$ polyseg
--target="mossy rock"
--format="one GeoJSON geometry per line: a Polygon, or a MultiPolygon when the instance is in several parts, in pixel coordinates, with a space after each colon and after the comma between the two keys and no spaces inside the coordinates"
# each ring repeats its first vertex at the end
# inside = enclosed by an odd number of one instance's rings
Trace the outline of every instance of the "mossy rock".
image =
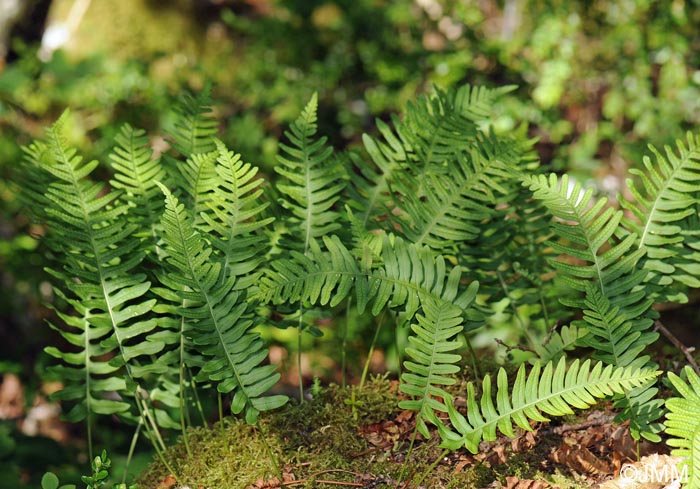
{"type": "MultiPolygon", "coordinates": [[[[486,464],[476,465],[457,472],[454,467],[457,457],[445,457],[436,435],[428,441],[419,436],[408,462],[405,458],[413,433],[413,414],[398,408],[398,384],[383,377],[373,378],[362,390],[355,386],[344,388],[332,385],[304,403],[291,403],[283,409],[261,416],[258,428],[236,418],[228,418],[210,428],[199,427],[188,429],[189,454],[182,439],[165,453],[165,458],[177,476],[177,484],[191,488],[247,488],[278,487],[273,480],[298,481],[293,487],[336,488],[340,484],[363,484],[359,487],[398,487],[399,481],[409,482],[408,487],[417,487],[413,482],[423,479],[419,487],[445,488],[484,487],[496,480],[502,480],[511,475],[525,476],[522,463],[490,467],[486,464]]],[[[172,478],[162,462],[156,460],[137,482],[141,488],[155,488],[172,478]]],[[[575,483],[563,484],[560,476],[557,481],[559,487],[584,487],[575,483]]],[[[550,477],[533,470],[526,474],[532,477],[550,477]]]]}

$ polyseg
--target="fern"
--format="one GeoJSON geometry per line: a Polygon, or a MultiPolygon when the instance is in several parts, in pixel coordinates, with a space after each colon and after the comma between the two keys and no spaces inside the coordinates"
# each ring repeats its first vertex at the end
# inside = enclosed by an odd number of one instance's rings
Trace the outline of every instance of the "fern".
{"type": "Polygon", "coordinates": [[[636,220],[629,219],[625,220],[625,225],[638,235],[638,247],[647,249],[647,258],[644,262],[644,268],[651,275],[646,280],[654,285],[654,294],[660,294],[659,301],[675,300],[684,302],[688,299],[682,291],[674,290],[674,282],[689,286],[696,287],[700,285],[694,273],[688,273],[683,269],[687,262],[683,257],[684,237],[683,233],[687,228],[682,225],[688,217],[697,215],[698,198],[697,194],[700,190],[700,138],[687,134],[687,145],[681,141],[677,141],[677,154],[669,147],[665,147],[665,156],[655,148],[650,147],[655,157],[654,163],[649,157],[645,157],[643,162],[645,170],[631,169],[630,173],[638,177],[641,184],[640,189],[631,178],[627,180],[627,186],[635,202],[622,198],[620,202],[621,206],[632,214],[636,220]]]}
{"type": "Polygon", "coordinates": [[[668,446],[675,447],[671,454],[685,458],[683,464],[688,466],[688,480],[684,481],[685,487],[692,488],[700,487],[700,378],[690,366],[686,366],[683,371],[686,381],[672,372],[667,373],[669,380],[680,396],[669,399],[665,402],[668,409],[666,416],[666,433],[672,437],[667,442],[668,446]]]}
{"type": "Polygon", "coordinates": [[[260,233],[275,219],[271,217],[264,218],[260,217],[269,204],[260,202],[263,191],[261,187],[263,180],[255,177],[258,169],[242,161],[240,156],[228,150],[221,141],[216,140],[217,150],[217,164],[215,168],[218,179],[206,211],[202,213],[202,218],[206,223],[206,230],[213,239],[213,244],[224,256],[222,273],[224,277],[233,276],[237,278],[234,286],[238,289],[248,289],[254,286],[261,273],[260,266],[264,258],[261,246],[268,240],[260,233]]]}
{"type": "Polygon", "coordinates": [[[315,138],[317,130],[317,97],[315,93],[300,115],[285,133],[292,145],[280,144],[283,154],[277,158],[281,164],[274,169],[282,177],[275,187],[284,196],[282,204],[293,215],[288,220],[292,237],[286,241],[288,248],[300,248],[306,253],[309,249],[311,241],[340,229],[341,214],[332,208],[340,197],[340,193],[345,186],[345,172],[339,161],[331,156],[333,149],[325,145],[326,137],[315,138]]]}
{"type": "Polygon", "coordinates": [[[115,390],[126,396],[140,396],[138,389],[147,375],[162,372],[162,366],[148,362],[149,356],[159,353],[165,346],[155,333],[156,320],[146,316],[156,301],[144,299],[150,287],[145,274],[135,271],[143,258],[138,240],[128,238],[136,229],[134,225],[120,223],[119,219],[127,213],[128,207],[117,200],[119,193],[113,192],[103,195],[104,185],[91,182],[89,176],[99,164],[95,161],[85,163],[74,149],[68,147],[62,134],[65,114],[48,130],[46,143],[50,155],[41,169],[54,178],[47,190],[47,197],[51,204],[46,213],[54,238],[50,243],[63,258],[63,267],[59,270],[50,270],[51,275],[61,282],[60,293],[81,316],[76,317],[60,314],[67,328],[56,328],[67,341],[75,347],[75,351],[62,351],[54,347],[46,348],[47,353],[65,362],[57,371],[67,384],[54,398],[77,402],[66,418],[73,422],[87,418],[89,426],[92,414],[127,413],[128,403],[115,400],[109,393],[115,390]],[[102,359],[110,356],[115,357],[108,362],[102,359]]]}
{"type": "MultiPolygon", "coordinates": [[[[644,254],[645,249],[635,247],[637,236],[633,234],[622,235],[617,241],[615,234],[619,232],[622,213],[605,206],[606,198],[592,204],[593,189],[583,190],[578,182],[569,187],[568,177],[564,175],[560,182],[554,174],[547,177],[525,177],[525,182],[534,192],[534,197],[540,199],[558,221],[551,223],[554,234],[563,240],[551,242],[551,246],[564,256],[580,262],[575,265],[562,260],[550,260],[552,266],[559,271],[562,279],[573,289],[583,293],[583,299],[577,298],[563,301],[566,305],[584,310],[584,319],[574,325],[589,328],[589,335],[582,339],[582,343],[595,349],[594,357],[620,367],[656,367],[647,356],[639,356],[644,349],[658,338],[658,333],[648,331],[653,323],[651,307],[652,302],[640,286],[646,273],[636,265],[644,254]]],[[[631,434],[637,439],[641,436],[659,442],[658,432],[663,428],[655,421],[662,415],[661,402],[651,399],[658,392],[651,384],[631,392],[617,403],[624,410],[618,419],[631,419],[631,434]]]]}
{"type": "Polygon", "coordinates": [[[437,426],[443,441],[441,446],[454,450],[463,446],[473,453],[477,453],[480,441],[494,441],[497,436],[497,430],[509,437],[515,437],[513,423],[525,431],[532,431],[530,420],[543,423],[550,420],[544,415],[559,416],[573,413],[572,408],[583,409],[590,407],[598,399],[628,391],[633,388],[650,382],[661,373],[650,369],[616,368],[610,365],[603,367],[603,363],[595,363],[592,368],[589,360],[580,364],[577,359],[567,367],[563,357],[554,368],[554,362],[549,362],[542,369],[538,361],[528,375],[523,364],[519,369],[511,391],[508,385],[508,378],[504,369],[500,369],[497,378],[494,404],[490,375],[485,376],[482,385],[482,396],[478,399],[473,382],[467,383],[467,416],[462,415],[455,407],[451,396],[446,399],[446,405],[453,431],[432,414],[432,420],[437,426]]]}
{"type": "Polygon", "coordinates": [[[211,84],[207,84],[196,96],[186,92],[181,97],[178,104],[174,106],[175,118],[174,126],[170,132],[174,148],[179,154],[187,158],[197,154],[209,153],[215,150],[215,145],[213,139],[217,131],[218,121],[212,116],[211,84]]]}
{"type": "Polygon", "coordinates": [[[382,246],[382,265],[369,269],[362,269],[355,259],[339,238],[333,236],[322,239],[327,249],[313,248],[307,256],[294,251],[289,258],[275,261],[261,281],[260,296],[263,302],[284,303],[301,301],[322,305],[336,305],[346,298],[354,286],[358,311],[362,313],[371,302],[371,313],[376,316],[386,307],[399,307],[408,320],[421,308],[421,297],[438,302],[448,302],[460,308],[468,323],[468,330],[476,327],[484,320],[470,308],[472,292],[471,288],[460,292],[458,286],[461,276],[460,267],[454,267],[448,272],[445,260],[441,255],[435,255],[427,248],[408,244],[400,238],[386,236],[382,246]]]}
{"type": "Polygon", "coordinates": [[[167,254],[166,260],[174,269],[167,274],[166,286],[177,286],[177,294],[188,305],[179,311],[189,324],[186,332],[197,349],[197,353],[190,353],[201,358],[195,364],[200,367],[199,379],[213,381],[221,393],[234,393],[231,409],[234,414],[245,412],[246,422],[255,424],[259,412],[276,408],[286,403],[287,397],[278,395],[262,397],[277,381],[279,376],[272,365],[260,365],[268,354],[259,335],[250,331],[256,324],[243,292],[235,291],[233,277],[223,277],[221,262],[212,261],[212,249],[206,245],[200,234],[192,225],[193,219],[173,195],[161,184],[166,200],[166,208],[162,220],[164,249],[167,254]]]}
{"type": "MultiPolygon", "coordinates": [[[[440,399],[448,397],[447,392],[440,386],[453,385],[456,381],[451,375],[456,373],[461,369],[456,363],[461,359],[461,355],[450,353],[460,348],[462,344],[457,335],[463,331],[461,310],[445,302],[437,302],[429,300],[422,300],[424,315],[417,315],[417,322],[411,325],[412,334],[408,339],[411,346],[406,348],[406,353],[411,360],[403,363],[407,371],[401,375],[400,391],[415,398],[399,402],[399,407],[418,411],[417,430],[427,438],[430,436],[424,420],[433,410],[446,411],[446,407],[440,399]]],[[[477,294],[474,286],[472,299],[477,294]]]]}
{"type": "Polygon", "coordinates": [[[154,182],[166,179],[166,173],[158,158],[153,158],[152,151],[147,147],[148,139],[145,135],[145,131],[133,128],[130,124],[125,124],[115,138],[115,145],[112,152],[109,156],[115,173],[110,183],[113,188],[123,191],[122,198],[130,207],[129,214],[133,221],[139,228],[139,232],[153,240],[156,236],[156,229],[162,210],[162,205],[159,198],[160,191],[154,182]]]}

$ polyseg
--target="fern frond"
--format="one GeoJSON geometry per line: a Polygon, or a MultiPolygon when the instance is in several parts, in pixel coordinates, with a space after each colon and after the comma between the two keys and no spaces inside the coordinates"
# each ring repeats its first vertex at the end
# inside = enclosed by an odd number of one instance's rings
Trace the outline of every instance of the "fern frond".
{"type": "Polygon", "coordinates": [[[460,290],[461,268],[455,267],[448,272],[444,258],[431,252],[428,248],[408,244],[399,237],[385,237],[381,255],[383,264],[371,269],[362,269],[352,254],[337,236],[323,237],[326,251],[314,247],[307,255],[292,251],[290,258],[276,260],[261,280],[260,297],[263,302],[282,303],[308,302],[312,304],[336,305],[346,298],[354,288],[357,308],[361,314],[371,302],[371,313],[376,316],[386,307],[399,307],[409,320],[421,306],[421,297],[440,302],[449,302],[460,308],[465,316],[469,330],[483,323],[482,318],[470,308],[478,284],[474,282],[467,290],[460,290]]]}
{"type": "Polygon", "coordinates": [[[291,249],[299,246],[290,244],[290,240],[295,240],[304,245],[301,249],[305,252],[309,249],[310,241],[338,230],[341,226],[341,214],[333,208],[346,184],[345,171],[339,160],[331,157],[333,149],[325,144],[328,139],[324,136],[316,139],[317,127],[317,96],[315,93],[298,118],[291,124],[290,129],[284,133],[291,145],[280,144],[283,154],[278,157],[279,165],[274,169],[281,177],[276,186],[277,190],[284,196],[282,203],[295,217],[288,222],[295,224],[290,230],[292,237],[287,241],[291,249]]]}
{"type": "MultiPolygon", "coordinates": [[[[561,276],[569,286],[578,291],[584,292],[592,280],[599,288],[602,294],[614,303],[641,282],[643,273],[634,269],[645,250],[635,247],[636,235],[629,234],[617,241],[613,237],[619,229],[622,212],[606,206],[607,199],[603,198],[593,203],[593,188],[583,191],[580,182],[570,184],[568,175],[563,175],[560,181],[554,173],[548,178],[542,175],[524,177],[524,182],[532,191],[535,198],[541,200],[553,216],[559,220],[552,223],[552,229],[560,241],[550,241],[551,245],[558,253],[580,262],[575,265],[569,262],[560,260],[551,260],[552,266],[559,271],[561,276]]],[[[572,306],[581,308],[583,301],[571,301],[572,306]]]]}
{"type": "Polygon", "coordinates": [[[378,171],[362,163],[356,165],[363,178],[353,179],[356,193],[360,198],[356,203],[362,221],[368,223],[393,207],[400,206],[401,199],[396,196],[397,191],[402,197],[423,198],[431,189],[436,175],[449,176],[451,169],[448,165],[466,151],[478,138],[480,131],[478,123],[488,118],[495,99],[513,88],[496,89],[474,88],[466,85],[457,90],[444,91],[437,89],[434,94],[423,96],[416,101],[407,105],[403,120],[392,116],[392,128],[381,120],[376,123],[382,138],[378,139],[363,135],[363,144],[377,167],[378,171]]]}
{"type": "Polygon", "coordinates": [[[461,369],[457,364],[462,356],[452,352],[461,347],[462,343],[457,335],[463,331],[462,311],[446,302],[436,302],[428,299],[422,301],[423,314],[416,315],[417,322],[411,325],[412,334],[408,339],[410,345],[405,351],[410,360],[403,362],[406,370],[401,376],[400,391],[414,398],[399,402],[399,408],[413,410],[419,413],[417,428],[426,438],[430,436],[424,420],[428,412],[435,410],[444,412],[448,409],[440,399],[449,396],[441,386],[452,385],[457,381],[449,376],[456,373],[461,369]]]}
{"type": "Polygon", "coordinates": [[[186,92],[182,96],[174,108],[175,116],[174,126],[170,132],[174,148],[178,153],[186,158],[196,154],[207,153],[214,151],[215,147],[213,139],[217,132],[218,121],[212,116],[211,85],[207,84],[196,96],[186,92]]]}
{"type": "MultiPolygon", "coordinates": [[[[558,221],[552,223],[552,230],[561,241],[550,241],[551,246],[563,256],[564,260],[550,260],[552,265],[571,288],[583,293],[581,298],[561,301],[567,305],[584,311],[584,319],[575,325],[589,327],[589,336],[582,339],[582,343],[595,348],[594,356],[618,367],[656,367],[647,356],[640,356],[644,349],[658,338],[658,334],[648,331],[653,323],[652,301],[640,286],[647,272],[637,266],[646,249],[636,247],[637,236],[633,233],[619,236],[622,212],[605,206],[607,199],[592,202],[593,189],[583,191],[579,182],[569,186],[568,176],[564,175],[560,180],[553,173],[548,180],[545,176],[525,177],[525,182],[558,221]],[[579,261],[574,265],[571,260],[579,261]]],[[[641,436],[658,442],[661,426],[655,422],[661,415],[660,403],[652,399],[657,390],[651,383],[626,395],[618,401],[618,406],[624,408],[618,420],[630,419],[631,435],[637,439],[641,436]]]]}
{"type": "Polygon", "coordinates": [[[467,384],[466,417],[455,408],[452,398],[448,397],[445,402],[452,428],[448,428],[432,413],[431,420],[438,428],[442,441],[442,446],[453,450],[463,446],[473,453],[477,453],[480,441],[494,441],[497,436],[497,430],[509,437],[515,436],[514,424],[526,431],[532,431],[530,421],[543,422],[550,421],[545,415],[560,416],[574,413],[572,408],[587,409],[599,399],[615,394],[623,394],[633,388],[652,381],[661,373],[651,369],[616,368],[610,365],[603,367],[602,363],[591,364],[589,359],[581,364],[576,360],[567,367],[564,357],[554,367],[554,362],[549,362],[542,369],[538,361],[527,374],[524,365],[520,366],[511,391],[505,369],[499,369],[496,382],[495,403],[493,397],[491,379],[488,375],[483,380],[481,397],[477,397],[475,386],[471,382],[467,384]]]}
{"type": "Polygon", "coordinates": [[[690,286],[698,287],[698,280],[676,268],[675,262],[683,263],[683,256],[678,256],[683,244],[683,223],[687,217],[697,214],[698,196],[700,189],[700,137],[688,133],[686,139],[687,144],[679,140],[676,144],[676,151],[670,147],[665,147],[665,155],[650,145],[650,149],[656,158],[654,162],[646,155],[643,160],[644,170],[631,169],[630,173],[637,176],[641,184],[639,188],[632,179],[627,179],[627,186],[635,201],[620,198],[620,205],[635,217],[624,220],[626,227],[638,235],[638,247],[647,249],[647,258],[644,262],[644,269],[649,271],[651,276],[646,281],[656,285],[654,293],[661,294],[659,301],[667,300],[674,281],[690,286]]]}
{"type": "Polygon", "coordinates": [[[182,300],[188,303],[179,311],[189,324],[188,333],[196,350],[189,353],[201,357],[196,363],[201,366],[198,378],[216,382],[219,393],[233,393],[231,408],[234,414],[244,412],[247,423],[255,424],[259,412],[276,408],[287,402],[287,396],[263,396],[277,381],[280,376],[273,365],[261,365],[268,353],[258,334],[252,331],[256,324],[243,292],[234,290],[234,277],[222,277],[222,263],[213,259],[213,251],[193,226],[193,217],[186,212],[183,204],[160,183],[165,198],[166,206],[161,223],[163,230],[162,238],[167,255],[166,260],[173,268],[167,275],[167,282],[180,286],[175,290],[182,300]]]}
{"type": "Polygon", "coordinates": [[[262,213],[268,206],[269,202],[261,202],[263,180],[256,177],[258,169],[248,163],[244,163],[239,155],[229,151],[221,141],[216,140],[217,152],[217,185],[207,205],[208,209],[201,216],[205,223],[210,236],[214,236],[213,245],[224,254],[223,277],[236,276],[235,288],[240,289],[248,289],[254,285],[260,275],[259,266],[263,262],[266,250],[263,244],[268,241],[260,232],[275,219],[272,217],[262,218],[262,213]]]}
{"type": "Polygon", "coordinates": [[[700,378],[689,365],[682,370],[686,380],[671,372],[667,373],[669,380],[680,396],[665,400],[668,411],[666,415],[666,433],[672,437],[666,441],[670,447],[676,447],[671,451],[672,455],[683,457],[683,464],[688,466],[688,480],[684,480],[684,487],[693,488],[700,488],[700,378]]]}
{"type": "Polygon", "coordinates": [[[79,406],[70,411],[74,421],[95,413],[117,412],[125,413],[124,402],[109,399],[106,390],[120,389],[120,394],[134,396],[147,375],[164,371],[162,366],[143,362],[144,358],[159,353],[165,346],[156,333],[156,320],[144,318],[154,305],[155,300],[146,298],[151,285],[144,274],[134,272],[143,258],[139,240],[129,237],[136,229],[133,224],[124,225],[117,220],[127,213],[127,205],[118,201],[119,192],[104,193],[104,184],[90,182],[89,176],[98,165],[97,161],[85,162],[67,144],[63,135],[64,115],[47,132],[47,146],[50,156],[44,162],[43,169],[54,178],[46,191],[50,206],[46,211],[51,232],[55,237],[49,243],[62,258],[62,270],[50,270],[51,275],[60,281],[59,291],[79,314],[80,318],[60,315],[66,326],[61,333],[78,351],[63,352],[56,348],[47,349],[48,353],[64,362],[61,372],[68,385],[56,398],[76,400],[79,406]],[[102,360],[106,354],[114,357],[108,364],[102,360]],[[103,378],[105,374],[111,374],[110,381],[103,378]]]}
{"type": "Polygon", "coordinates": [[[542,345],[536,345],[535,350],[538,356],[539,363],[546,363],[550,361],[557,361],[564,356],[566,351],[572,350],[576,347],[581,345],[581,340],[588,335],[588,329],[583,326],[572,325],[568,326],[563,326],[557,331],[553,332],[546,343],[542,345]]]}
{"type": "Polygon", "coordinates": [[[158,222],[162,211],[162,204],[159,198],[160,191],[154,182],[165,180],[166,174],[159,158],[153,158],[153,154],[148,145],[148,140],[144,131],[125,124],[115,138],[115,145],[109,158],[115,172],[110,184],[113,188],[123,191],[122,197],[129,205],[131,218],[139,228],[140,232],[150,236],[151,240],[155,239],[155,226],[158,222]]]}

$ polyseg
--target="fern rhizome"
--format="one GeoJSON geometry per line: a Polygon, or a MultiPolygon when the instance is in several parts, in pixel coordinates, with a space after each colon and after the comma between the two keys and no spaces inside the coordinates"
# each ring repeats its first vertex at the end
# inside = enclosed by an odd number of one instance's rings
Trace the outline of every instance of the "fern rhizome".
{"type": "MultiPolygon", "coordinates": [[[[66,403],[68,421],[87,421],[88,435],[97,415],[117,415],[148,437],[160,455],[166,448],[160,430],[180,427],[187,447],[186,428],[198,411],[200,389],[211,387],[230,401],[231,411],[256,425],[259,413],[283,406],[288,398],[269,394],[281,375],[266,360],[269,353],[258,331],[261,326],[298,327],[298,334],[320,334],[313,321],[324,308],[380,317],[375,327],[409,325],[399,389],[407,396],[400,407],[418,412],[416,431],[425,435],[435,425],[445,448],[477,451],[481,441],[532,429],[533,423],[588,407],[602,398],[612,398],[635,439],[661,440],[664,401],[657,397],[658,366],[644,351],[656,340],[654,303],[687,300],[688,289],[700,286],[700,138],[690,135],[676,147],[654,152],[627,182],[629,198],[620,198],[620,210],[566,175],[544,174],[523,129],[507,134],[494,133],[488,126],[493,106],[511,87],[494,89],[467,86],[423,96],[407,106],[404,116],[377,122],[378,137],[364,136],[364,153],[336,153],[317,132],[315,95],[287,132],[272,182],[267,184],[255,168],[218,140],[208,91],[181,99],[170,134],[171,150],[160,156],[153,155],[143,131],[125,125],[117,136],[109,160],[112,177],[108,184],[94,177],[100,163],[82,159],[64,138],[65,115],[47,130],[46,137],[26,147],[21,190],[34,218],[50,229],[45,240],[54,264],[47,270],[64,305],[56,310],[57,323],[50,325],[64,337],[66,346],[46,348],[59,362],[54,371],[66,386],[54,397],[66,403]],[[466,410],[457,409],[449,390],[473,331],[486,327],[494,315],[511,319],[533,357],[510,380],[505,371],[466,386],[466,410]],[[567,351],[577,347],[577,360],[567,358],[567,351]]],[[[700,487],[699,401],[700,379],[688,368],[681,377],[669,374],[679,396],[666,402],[669,441],[689,463],[694,487],[700,487]]]]}

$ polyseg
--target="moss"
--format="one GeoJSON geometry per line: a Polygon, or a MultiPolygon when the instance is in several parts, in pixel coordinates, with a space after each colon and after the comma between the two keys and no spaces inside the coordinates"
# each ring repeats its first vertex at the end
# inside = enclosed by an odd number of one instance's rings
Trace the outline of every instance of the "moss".
{"type": "MultiPolygon", "coordinates": [[[[168,450],[164,457],[177,475],[179,484],[200,488],[245,488],[259,481],[267,481],[280,475],[277,466],[300,482],[294,487],[327,488],[339,487],[322,481],[366,483],[376,487],[394,487],[400,479],[415,483],[443,453],[436,436],[428,440],[420,440],[414,446],[409,463],[404,463],[412,432],[389,438],[387,446],[372,446],[360,433],[360,428],[395,420],[399,414],[397,384],[384,377],[371,379],[363,389],[353,386],[344,389],[334,385],[324,389],[313,400],[302,403],[293,403],[278,411],[260,417],[260,429],[235,418],[228,418],[211,428],[192,428],[188,430],[190,456],[181,441],[168,450]],[[275,462],[271,458],[262,437],[276,456],[275,462]]],[[[537,469],[546,456],[546,443],[530,452],[510,455],[508,464],[490,466],[486,463],[478,464],[457,472],[451,460],[459,458],[458,454],[450,455],[427,475],[420,486],[439,488],[483,487],[495,480],[505,482],[506,477],[515,476],[525,479],[542,479],[553,482],[552,476],[537,469]]],[[[156,488],[168,475],[168,470],[157,460],[138,480],[140,488],[156,488]]],[[[555,485],[564,488],[586,487],[560,475],[555,485]]]]}

